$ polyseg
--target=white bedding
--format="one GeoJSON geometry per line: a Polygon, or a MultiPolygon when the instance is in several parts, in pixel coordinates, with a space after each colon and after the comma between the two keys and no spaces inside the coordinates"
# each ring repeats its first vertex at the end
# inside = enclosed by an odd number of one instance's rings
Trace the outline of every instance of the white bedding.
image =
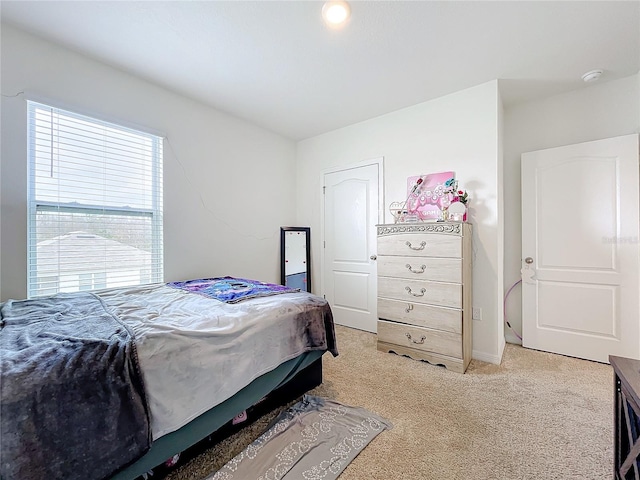
{"type": "Polygon", "coordinates": [[[310,328],[306,324],[310,312],[327,305],[325,299],[303,292],[275,295],[229,304],[203,296],[172,288],[162,284],[112,289],[96,292],[113,312],[133,329],[150,409],[152,434],[154,439],[176,430],[211,408],[229,398],[256,378],[306,351],[327,348],[325,336],[323,345],[318,345],[318,333],[304,332],[310,328]]]}

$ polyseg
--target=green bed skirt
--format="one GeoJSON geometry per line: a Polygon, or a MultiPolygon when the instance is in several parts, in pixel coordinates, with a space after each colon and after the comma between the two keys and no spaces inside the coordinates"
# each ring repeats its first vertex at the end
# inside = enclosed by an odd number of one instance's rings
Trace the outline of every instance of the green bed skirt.
{"type": "Polygon", "coordinates": [[[325,351],[314,351],[305,353],[282,364],[273,370],[259,377],[232,397],[201,415],[183,427],[154,441],[149,451],[140,459],[113,476],[111,480],[132,480],[154,468],[181,451],[185,450],[217,430],[231,420],[236,415],[252,406],[272,391],[284,385],[299,372],[310,365],[321,357],[325,351]]]}

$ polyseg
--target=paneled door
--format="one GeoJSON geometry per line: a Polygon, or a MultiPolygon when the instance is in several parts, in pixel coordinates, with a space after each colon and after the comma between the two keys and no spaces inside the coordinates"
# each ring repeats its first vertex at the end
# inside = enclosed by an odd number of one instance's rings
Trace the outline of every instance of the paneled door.
{"type": "Polygon", "coordinates": [[[527,347],[607,363],[609,355],[640,358],[640,321],[639,280],[640,264],[639,199],[639,143],[638,134],[613,138],[522,154],[522,215],[523,345],[527,347]]]}
{"type": "Polygon", "coordinates": [[[376,247],[376,225],[379,221],[379,185],[382,164],[380,160],[375,163],[324,174],[324,219],[323,242],[324,251],[323,272],[323,293],[331,305],[335,323],[371,332],[377,331],[377,280],[376,247]]]}

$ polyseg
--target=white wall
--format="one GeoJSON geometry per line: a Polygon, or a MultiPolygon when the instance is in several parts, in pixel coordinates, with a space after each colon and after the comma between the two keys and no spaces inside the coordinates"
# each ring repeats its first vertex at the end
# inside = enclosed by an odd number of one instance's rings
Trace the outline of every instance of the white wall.
{"type": "Polygon", "coordinates": [[[295,224],[295,144],[289,140],[111,67],[42,40],[3,24],[1,35],[2,101],[0,241],[2,299],[26,297],[27,160],[26,121],[26,103],[23,95],[14,98],[4,97],[22,91],[49,99],[58,106],[130,126],[153,130],[166,136],[164,154],[164,233],[165,277],[167,281],[208,276],[231,275],[279,282],[279,227],[295,224]]]}
{"type": "Polygon", "coordinates": [[[461,186],[469,190],[471,197],[470,221],[474,228],[474,305],[483,309],[483,320],[473,322],[473,357],[496,363],[500,361],[504,344],[501,313],[502,278],[499,203],[501,186],[499,182],[499,118],[501,107],[496,80],[488,83],[398,111],[299,142],[297,146],[298,173],[297,178],[297,224],[312,227],[312,271],[315,293],[319,293],[320,280],[321,182],[322,172],[329,168],[345,166],[384,156],[384,186],[385,222],[393,222],[387,208],[392,201],[403,201],[406,197],[406,181],[408,176],[450,170],[455,171],[461,186]]]}
{"type": "MultiPolygon", "coordinates": [[[[579,90],[538,101],[518,105],[505,109],[505,163],[504,167],[505,221],[505,291],[520,278],[521,258],[521,154],[530,151],[589,141],[640,132],[640,74],[618,80],[591,86],[579,90]]],[[[521,290],[518,284],[507,299],[507,320],[520,335],[522,331],[521,312],[521,290]]],[[[507,342],[521,343],[507,327],[505,331],[507,342]]]]}

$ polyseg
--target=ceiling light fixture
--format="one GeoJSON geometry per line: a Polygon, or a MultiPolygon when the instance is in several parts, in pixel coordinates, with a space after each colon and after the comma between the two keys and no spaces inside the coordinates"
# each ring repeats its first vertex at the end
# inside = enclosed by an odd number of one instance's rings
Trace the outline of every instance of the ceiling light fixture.
{"type": "Polygon", "coordinates": [[[351,12],[350,6],[346,1],[340,0],[335,0],[333,1],[327,1],[322,8],[322,15],[325,22],[329,27],[339,27],[346,23],[350,16],[351,12]]]}
{"type": "Polygon", "coordinates": [[[598,69],[587,72],[583,75],[582,76],[583,81],[589,83],[589,82],[593,82],[599,79],[603,73],[603,70],[598,69]]]}

